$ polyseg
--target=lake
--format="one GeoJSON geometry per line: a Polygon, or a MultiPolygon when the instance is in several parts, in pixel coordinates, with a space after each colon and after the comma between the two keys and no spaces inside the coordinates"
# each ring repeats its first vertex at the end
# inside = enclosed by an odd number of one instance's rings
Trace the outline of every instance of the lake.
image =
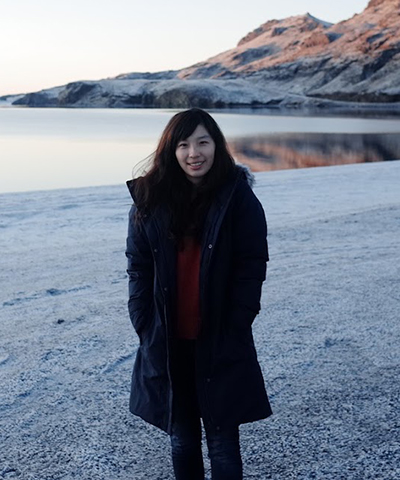
{"type": "MultiPolygon", "coordinates": [[[[163,129],[176,110],[142,109],[50,109],[0,108],[0,193],[104,185],[120,184],[132,176],[132,168],[153,152],[163,129]]],[[[253,112],[217,111],[211,112],[225,134],[235,159],[250,166],[254,171],[258,171],[390,160],[400,159],[400,120],[396,118],[358,118],[331,116],[276,115],[257,110],[253,112]]]]}

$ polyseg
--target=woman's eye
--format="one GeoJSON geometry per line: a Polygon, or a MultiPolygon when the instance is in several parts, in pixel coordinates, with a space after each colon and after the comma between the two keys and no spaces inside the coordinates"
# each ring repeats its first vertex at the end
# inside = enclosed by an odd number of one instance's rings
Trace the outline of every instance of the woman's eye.
{"type": "Polygon", "coordinates": [[[186,143],[182,143],[178,145],[178,148],[184,148],[188,145],[186,143]]]}
{"type": "Polygon", "coordinates": [[[205,140],[203,141],[202,142],[201,140],[200,145],[205,145],[209,143],[205,140]]]}

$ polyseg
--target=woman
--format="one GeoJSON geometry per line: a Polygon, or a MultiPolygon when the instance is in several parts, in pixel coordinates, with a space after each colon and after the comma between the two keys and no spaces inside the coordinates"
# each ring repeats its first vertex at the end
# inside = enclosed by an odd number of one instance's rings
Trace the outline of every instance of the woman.
{"type": "Polygon", "coordinates": [[[134,202],[130,215],[126,254],[128,259],[130,318],[140,340],[132,376],[130,411],[170,434],[174,472],[177,480],[204,480],[204,471],[201,447],[201,418],[205,429],[213,480],[242,480],[242,464],[239,445],[238,425],[268,417],[271,412],[254,346],[251,325],[260,308],[261,287],[265,278],[268,256],[265,214],[251,187],[251,175],[242,167],[236,166],[228,151],[225,139],[214,119],[202,109],[193,109],[175,114],[165,128],[154,156],[151,169],[143,176],[127,183],[134,202]]]}

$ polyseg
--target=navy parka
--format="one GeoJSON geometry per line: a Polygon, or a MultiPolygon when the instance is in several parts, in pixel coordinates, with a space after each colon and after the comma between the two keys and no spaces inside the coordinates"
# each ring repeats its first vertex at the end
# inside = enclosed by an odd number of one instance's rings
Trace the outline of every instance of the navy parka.
{"type": "MultiPolygon", "coordinates": [[[[268,259],[267,227],[263,208],[251,189],[251,175],[244,167],[236,166],[235,174],[216,196],[207,215],[202,240],[200,274],[200,302],[202,325],[200,335],[196,342],[196,383],[199,406],[203,421],[217,427],[241,424],[265,418],[272,414],[253,342],[252,324],[260,308],[261,287],[266,275],[266,263],[268,259]]],[[[166,207],[160,206],[138,224],[134,218],[136,208],[133,204],[130,213],[126,253],[128,260],[129,290],[128,307],[131,321],[140,339],[133,370],[129,411],[167,432],[171,433],[173,395],[170,371],[170,355],[176,284],[176,252],[174,242],[168,238],[169,218],[166,207]]],[[[134,180],[127,183],[134,200],[134,180]]]]}

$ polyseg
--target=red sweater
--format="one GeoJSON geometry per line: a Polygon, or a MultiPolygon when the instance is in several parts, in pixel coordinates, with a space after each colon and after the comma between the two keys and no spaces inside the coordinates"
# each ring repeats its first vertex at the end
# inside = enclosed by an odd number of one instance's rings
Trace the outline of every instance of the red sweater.
{"type": "Polygon", "coordinates": [[[176,336],[181,339],[196,339],[199,333],[200,327],[200,303],[199,280],[201,249],[200,244],[192,237],[184,237],[183,242],[183,248],[178,250],[177,259],[177,315],[175,329],[176,336]]]}

